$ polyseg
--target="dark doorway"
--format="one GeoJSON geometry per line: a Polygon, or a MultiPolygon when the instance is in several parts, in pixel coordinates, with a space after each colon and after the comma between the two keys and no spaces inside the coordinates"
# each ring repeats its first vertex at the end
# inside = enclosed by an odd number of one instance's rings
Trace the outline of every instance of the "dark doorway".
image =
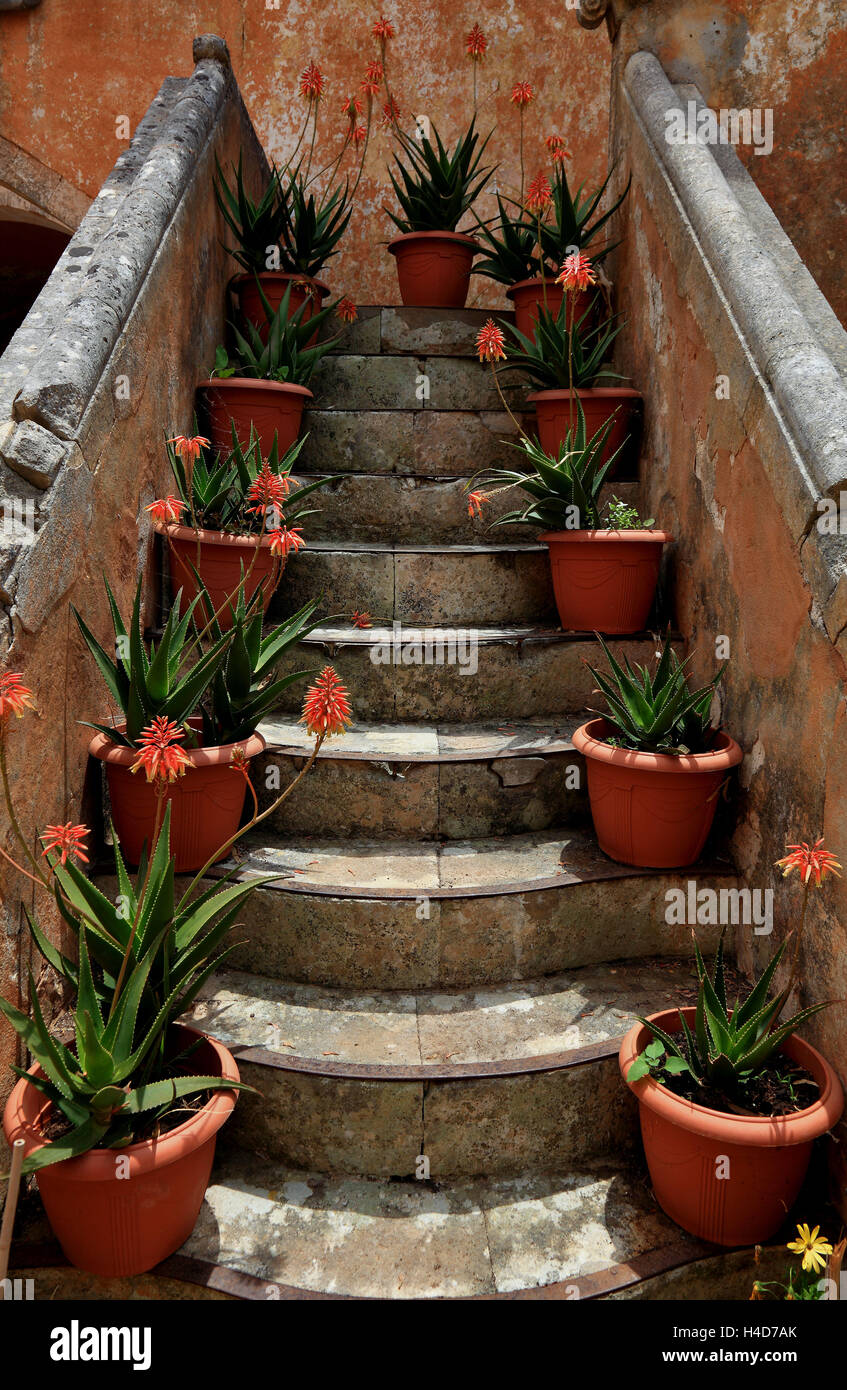
{"type": "Polygon", "coordinates": [[[0,217],[0,354],[4,351],[14,333],[22,322],[49,276],[59,257],[70,239],[69,234],[39,224],[0,217]]]}

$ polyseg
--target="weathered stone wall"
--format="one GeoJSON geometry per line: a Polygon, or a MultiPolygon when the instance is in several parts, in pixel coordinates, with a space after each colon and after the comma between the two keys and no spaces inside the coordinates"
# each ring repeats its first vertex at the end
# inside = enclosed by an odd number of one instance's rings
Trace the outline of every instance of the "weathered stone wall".
{"type": "MultiPolygon", "coordinates": [[[[232,270],[220,243],[222,227],[210,190],[215,154],[224,161],[244,146],[247,175],[256,189],[266,166],[227,61],[220,41],[199,41],[197,64],[190,79],[168,80],[90,209],[29,316],[0,361],[0,500],[7,521],[17,503],[33,503],[34,535],[6,523],[0,546],[2,670],[21,671],[37,698],[39,712],[11,724],[8,741],[10,769],[21,825],[32,847],[45,824],[79,819],[90,733],[76,723],[105,713],[104,689],[83,649],[68,605],[76,604],[105,643],[111,631],[101,574],[106,571],[123,607],[128,607],[149,548],[150,531],[144,507],[170,482],[163,436],[192,430],[194,384],[222,336],[226,282],[232,270]]],[[[0,876],[3,910],[0,932],[0,990],[15,992],[26,972],[29,934],[20,931],[20,877],[6,870],[0,876]]],[[[5,1094],[14,1037],[5,1022],[0,1029],[0,1100],[5,1094]]]]}
{"type": "MultiPolygon", "coordinates": [[[[739,932],[740,959],[761,962],[797,920],[801,893],[795,878],[784,885],[774,864],[788,842],[826,836],[829,847],[847,854],[847,726],[845,722],[847,540],[818,532],[819,500],[847,490],[847,338],[733,151],[666,144],[664,111],[693,97],[692,87],[672,87],[653,55],[636,54],[622,73],[613,111],[614,148],[626,152],[634,179],[615,268],[621,306],[633,327],[622,336],[621,365],[645,396],[645,509],[675,536],[669,563],[677,623],[690,639],[696,676],[715,670],[716,637],[728,637],[731,661],[723,686],[723,722],[746,752],[733,793],[733,853],[748,886],[776,889],[773,939],[739,932]]],[[[847,998],[847,886],[832,879],[813,902],[802,960],[804,1001],[847,998]]],[[[806,1029],[847,1077],[847,1005],[841,1003],[815,1019],[806,1029]]]]}
{"type": "MultiPolygon", "coordinates": [[[[72,7],[49,3],[27,14],[0,16],[0,134],[93,196],[123,146],[117,134],[136,127],[158,82],[186,69],[186,35],[205,27],[225,37],[230,47],[234,70],[254,125],[269,155],[282,160],[290,154],[305,112],[298,77],[311,59],[318,63],[328,82],[321,107],[318,151],[324,164],[337,154],[346,124],[341,105],[360,86],[366,63],[380,52],[370,30],[382,7],[353,0],[323,0],[317,5],[292,4],[290,0],[207,0],[189,10],[166,0],[104,6],[101,0],[77,0],[72,7]]],[[[478,19],[489,42],[479,72],[479,122],[483,130],[500,123],[491,147],[503,190],[519,186],[518,111],[508,100],[515,81],[530,81],[536,97],[525,113],[527,177],[550,165],[543,138],[555,130],[565,138],[575,179],[597,180],[604,174],[608,129],[609,49],[576,25],[573,4],[544,5],[538,0],[454,4],[444,0],[404,0],[383,6],[397,33],[389,47],[389,77],[404,118],[425,113],[452,139],[468,122],[472,109],[472,71],[464,38],[478,19]]],[[[395,230],[382,205],[396,206],[386,172],[390,146],[379,109],[353,216],[340,254],[331,261],[327,277],[334,289],[361,303],[399,303],[395,267],[383,244],[395,230]]],[[[503,304],[502,293],[487,280],[473,280],[472,302],[503,304]]],[[[489,198],[480,203],[481,216],[496,210],[489,198]]]]}
{"type": "MultiPolygon", "coordinates": [[[[767,154],[755,154],[753,144],[738,145],[738,154],[843,323],[847,323],[847,268],[841,250],[843,211],[832,192],[847,183],[847,146],[843,116],[844,93],[847,82],[847,8],[842,0],[672,0],[581,0],[582,9],[595,17],[607,11],[616,32],[613,56],[613,87],[618,84],[631,54],[640,50],[655,53],[673,83],[695,83],[707,105],[714,109],[771,111],[773,126],[773,150],[767,154]]],[[[608,47],[604,28],[595,40],[603,48],[608,47]]]]}

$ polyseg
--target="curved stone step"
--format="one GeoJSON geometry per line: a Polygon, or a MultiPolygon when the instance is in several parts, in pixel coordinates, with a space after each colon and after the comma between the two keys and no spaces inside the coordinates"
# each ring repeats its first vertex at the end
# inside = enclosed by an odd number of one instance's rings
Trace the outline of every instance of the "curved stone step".
{"type": "MultiPolygon", "coordinates": [[[[603,654],[593,634],[577,634],[529,625],[441,627],[388,626],[361,630],[349,625],[318,626],[308,639],[287,653],[278,667],[279,674],[319,668],[329,661],[350,690],[355,719],[412,721],[425,720],[498,723],[549,716],[555,710],[558,720],[573,715],[587,717],[587,708],[596,704],[594,679],[585,661],[603,666],[603,654]]],[[[652,665],[658,643],[652,634],[610,639],[609,646],[616,657],[652,665]]],[[[280,711],[300,713],[304,687],[296,682],[281,696],[280,711]]]]}
{"type": "Polygon", "coordinates": [[[587,968],[554,977],[474,991],[346,992],[279,983],[256,975],[225,971],[208,981],[188,1018],[233,1049],[243,1078],[262,1094],[244,1093],[225,1132],[227,1141],[297,1166],[322,1172],[381,1177],[413,1177],[424,1157],[433,1181],[480,1175],[495,1177],[567,1170],[571,1166],[633,1151],[638,1135],[637,1105],[618,1074],[618,1042],[638,1015],[696,999],[690,962],[656,960],[587,968]]]}
{"type": "Polygon", "coordinates": [[[358,319],[351,324],[340,324],[334,318],[327,326],[323,336],[340,338],[335,353],[345,355],[398,354],[464,356],[476,358],[476,337],[489,317],[510,322],[515,318],[506,299],[502,309],[454,309],[396,306],[358,306],[358,319]]]}
{"type": "Polygon", "coordinates": [[[708,1248],[680,1231],[658,1208],[638,1168],[614,1164],[588,1166],[556,1175],[437,1184],[427,1180],[404,1182],[333,1176],[286,1167],[241,1150],[217,1163],[197,1224],[179,1256],[247,1274],[265,1287],[253,1296],[271,1296],[271,1285],[339,1297],[394,1299],[475,1298],[547,1290],[548,1296],[572,1299],[600,1298],[636,1286],[643,1277],[659,1278],[705,1254],[708,1248]]]}
{"type": "MultiPolygon", "coordinates": [[[[430,840],[382,840],[299,836],[291,842],[271,837],[247,839],[239,852],[240,877],[280,875],[258,889],[241,911],[231,961],[236,968],[306,984],[353,989],[411,989],[474,986],[534,977],[619,959],[654,956],[691,958],[690,926],[668,923],[668,908],[691,881],[697,890],[732,891],[737,882],[728,864],[704,863],[684,874],[645,871],[614,863],[599,851],[593,836],[576,828],[441,844],[430,840]]],[[[704,950],[715,945],[720,928],[704,925],[697,928],[704,950]]]]}
{"type": "Polygon", "coordinates": [[[354,473],[412,475],[420,477],[464,477],[483,468],[513,466],[515,453],[504,440],[517,439],[516,427],[503,409],[479,413],[467,409],[451,411],[430,409],[378,411],[372,408],[351,411],[313,408],[306,413],[304,424],[305,439],[298,461],[304,471],[323,474],[354,473]]]}
{"type": "MultiPolygon", "coordinates": [[[[572,727],[546,721],[508,725],[368,724],[357,722],[347,734],[325,742],[314,768],[298,790],[266,824],[280,835],[313,834],[317,826],[324,837],[359,835],[390,838],[460,839],[538,830],[587,818],[583,760],[572,747],[572,727]]],[[[255,762],[255,784],[263,810],[310,757],[314,741],[299,722],[276,716],[259,727],[269,746],[266,754],[255,762]]]]}
{"type": "MultiPolygon", "coordinates": [[[[503,407],[490,367],[469,356],[391,354],[371,355],[348,354],[328,355],[310,383],[316,408],[340,410],[374,410],[501,411],[503,407]]],[[[511,410],[523,408],[530,386],[515,373],[497,374],[503,395],[511,410]]],[[[306,429],[310,425],[307,412],[306,429]]]]}
{"type": "MultiPolygon", "coordinates": [[[[526,504],[528,499],[514,489],[493,492],[480,517],[469,517],[467,487],[471,478],[437,478],[363,472],[346,474],[309,499],[317,510],[304,521],[304,534],[309,545],[318,540],[330,540],[338,544],[354,542],[382,542],[389,536],[394,544],[452,544],[477,545],[536,542],[537,529],[522,525],[492,527],[495,519],[526,504]]],[[[601,496],[601,509],[613,496],[632,506],[637,506],[639,486],[634,480],[620,480],[604,486],[601,496]]],[[[317,480],[315,474],[299,473],[298,480],[304,484],[317,480]]]]}
{"type": "Polygon", "coordinates": [[[377,623],[405,622],[435,624],[476,624],[556,621],[548,548],[534,543],[451,545],[395,545],[374,542],[346,543],[316,541],[309,544],[286,569],[271,605],[271,614],[293,612],[313,597],[322,595],[320,611],[328,615],[350,615],[355,609],[368,612],[377,623]]]}

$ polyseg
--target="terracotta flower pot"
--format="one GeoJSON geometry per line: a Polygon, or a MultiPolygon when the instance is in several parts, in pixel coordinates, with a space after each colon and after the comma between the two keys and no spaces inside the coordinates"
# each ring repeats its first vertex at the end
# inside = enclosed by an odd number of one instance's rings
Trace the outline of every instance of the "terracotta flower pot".
{"type": "MultiPolygon", "coordinates": [[[[841,1084],[831,1065],[810,1045],[794,1035],[784,1043],[781,1051],[812,1074],[820,1089],[819,1099],[805,1109],[783,1117],[750,1117],[722,1113],[681,1098],[647,1076],[630,1087],[638,1100],[643,1144],[656,1198],[665,1212],[692,1235],[722,1246],[750,1245],[766,1241],[779,1230],[797,1197],[808,1168],[813,1140],[829,1130],[842,1114],[844,1101],[841,1084]]],[[[650,1041],[650,1031],[640,1022],[624,1037],[618,1058],[624,1080],[636,1057],[650,1041]]],[[[667,1010],[650,1016],[664,1031],[681,1032],[680,1014],[693,1030],[695,1007],[667,1010]]]]}
{"type": "MultiPolygon", "coordinates": [[[[302,320],[303,324],[310,319],[330,292],[329,287],[321,281],[305,275],[274,271],[266,271],[257,276],[262,289],[274,313],[278,308],[290,283],[289,315],[294,314],[301,304],[306,304],[302,320]]],[[[235,277],[231,285],[237,296],[240,309],[245,318],[255,326],[261,335],[263,342],[267,341],[268,323],[254,274],[243,274],[235,277]]],[[[310,341],[310,345],[317,340],[317,332],[310,341]]]]}
{"type": "MultiPolygon", "coordinates": [[[[638,408],[642,399],[639,391],[623,386],[578,388],[577,392],[585,417],[588,440],[614,416],[614,421],[601,460],[606,462],[633,432],[638,408]]],[[[556,457],[570,427],[575,427],[578,413],[575,400],[571,409],[571,393],[566,388],[534,392],[527,397],[528,401],[535,405],[538,437],[542,448],[551,455],[556,457]]],[[[620,459],[608,476],[612,478],[617,475],[620,459]]]]}
{"type": "Polygon", "coordinates": [[[214,449],[227,455],[232,446],[232,426],[234,422],[239,440],[245,444],[249,441],[252,424],[259,439],[262,453],[265,457],[270,453],[276,432],[280,459],[299,437],[304,407],[312,398],[312,392],[300,385],[240,377],[210,379],[200,384],[198,390],[207,410],[210,438],[214,449]]]}
{"type": "MultiPolygon", "coordinates": [[[[170,575],[172,598],[181,588],[183,592],[182,610],[199,592],[194,575],[195,568],[209,592],[220,627],[226,632],[232,625],[229,603],[235,604],[242,568],[246,577],[245,598],[247,603],[261,586],[263,612],[267,611],[272,596],[284,568],[285,561],[270,554],[270,536],[235,535],[223,532],[199,530],[200,551],[198,565],[198,533],[188,526],[154,523],[154,528],[169,544],[171,556],[170,575]]],[[[195,612],[207,621],[211,615],[206,611],[207,605],[203,601],[195,612]]]]}
{"type": "Polygon", "coordinates": [[[589,800],[599,846],[612,860],[640,867],[665,868],[684,867],[698,859],[714,819],[718,791],[731,768],[741,762],[743,754],[738,744],[724,732],[717,735],[713,751],[684,755],[649,753],[616,747],[605,741],[612,728],[600,717],[580,726],[573,734],[573,746],[586,757],[589,800]]]}
{"type": "MultiPolygon", "coordinates": [[[[124,1148],[96,1150],[43,1169],[36,1177],[46,1214],[68,1260],[81,1270],[107,1277],[130,1276],[145,1272],[173,1253],[188,1238],[196,1222],[211,1173],[217,1132],[232,1113],[237,1092],[220,1091],[182,1124],[157,1139],[135,1143],[124,1148]]],[[[22,1077],[12,1089],[2,1122],[8,1143],[23,1137],[26,1155],[42,1144],[42,1127],[52,1102],[22,1077]]],[[[182,1047],[194,1036],[204,1038],[191,1060],[191,1072],[239,1081],[238,1067],[229,1051],[219,1043],[179,1024],[173,1030],[182,1036],[182,1047]]],[[[30,1074],[42,1075],[37,1065],[30,1068],[30,1074]]]]}
{"type": "MultiPolygon", "coordinates": [[[[514,283],[506,292],[506,297],[513,302],[516,328],[528,338],[533,339],[540,308],[544,308],[545,298],[548,310],[555,317],[559,311],[565,294],[564,287],[555,283],[555,277],[546,278],[546,289],[539,276],[514,283]]],[[[594,298],[591,291],[582,291],[572,296],[567,322],[579,321],[589,308],[594,298]]]]}
{"type": "MultiPolygon", "coordinates": [[[[218,848],[238,830],[246,793],[245,780],[230,769],[234,749],[242,746],[249,761],[261,753],[266,745],[261,735],[254,733],[237,744],[185,750],[192,765],[168,787],[166,799],[171,805],[171,848],[177,872],[193,872],[201,868],[218,848]]],[[[143,769],[133,774],[130,770],[138,755],[136,750],[120,746],[98,732],[89,747],[89,754],[105,764],[112,816],[125,860],[134,865],[138,864],[145,841],[151,840],[155,822],[156,800],[153,784],[147,782],[143,769]]],[[[190,720],[193,726],[198,728],[199,720],[190,720]]]]}
{"type": "Polygon", "coordinates": [[[479,245],[472,237],[457,233],[433,231],[407,233],[389,243],[388,250],[396,259],[400,294],[404,306],[463,308],[466,302],[473,259],[479,245]]]}
{"type": "Polygon", "coordinates": [[[639,530],[621,531],[599,530],[567,530],[540,534],[538,540],[548,545],[557,608],[563,629],[575,631],[598,631],[605,634],[623,634],[641,631],[645,628],[655,593],[663,546],[673,539],[669,533],[659,530],[639,530]]]}

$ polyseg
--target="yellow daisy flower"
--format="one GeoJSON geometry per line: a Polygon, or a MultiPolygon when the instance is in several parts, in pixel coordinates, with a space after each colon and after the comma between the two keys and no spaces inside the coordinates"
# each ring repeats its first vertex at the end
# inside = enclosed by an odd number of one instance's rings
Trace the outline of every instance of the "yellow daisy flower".
{"type": "Polygon", "coordinates": [[[812,1232],[807,1224],[803,1223],[797,1226],[798,1238],[787,1245],[788,1250],[798,1255],[802,1255],[802,1269],[816,1273],[822,1271],[826,1265],[826,1257],[832,1253],[833,1246],[824,1239],[819,1236],[820,1226],[816,1226],[812,1232]]]}

